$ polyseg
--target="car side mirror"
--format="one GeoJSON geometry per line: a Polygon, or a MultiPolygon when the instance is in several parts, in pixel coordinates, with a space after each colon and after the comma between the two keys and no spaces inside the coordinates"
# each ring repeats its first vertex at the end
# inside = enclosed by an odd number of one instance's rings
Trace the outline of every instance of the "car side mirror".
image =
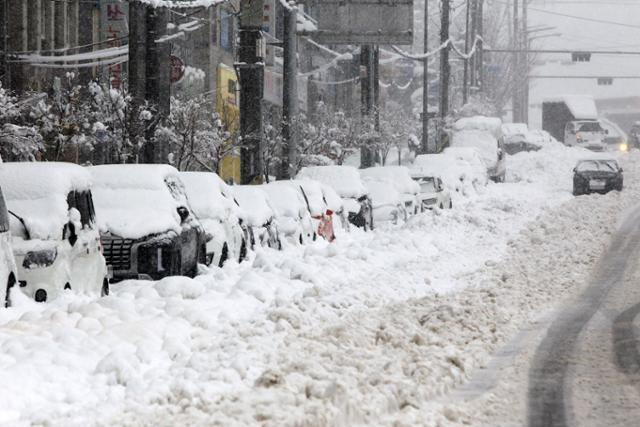
{"type": "Polygon", "coordinates": [[[177,211],[182,222],[184,222],[188,219],[190,215],[189,211],[186,207],[182,206],[181,206],[177,208],[177,211]]]}

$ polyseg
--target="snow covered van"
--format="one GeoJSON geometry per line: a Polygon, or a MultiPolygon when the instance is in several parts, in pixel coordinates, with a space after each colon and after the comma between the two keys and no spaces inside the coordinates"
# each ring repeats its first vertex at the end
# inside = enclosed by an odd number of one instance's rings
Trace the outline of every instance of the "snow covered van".
{"type": "Polygon", "coordinates": [[[206,255],[206,236],[201,224],[193,213],[187,199],[185,188],[176,169],[168,165],[136,164],[99,166],[89,167],[94,180],[94,195],[99,228],[105,256],[108,264],[112,269],[115,280],[132,279],[149,279],[156,280],[168,276],[181,275],[196,276],[198,263],[204,263],[206,255]]]}
{"type": "Polygon", "coordinates": [[[222,267],[229,258],[241,262],[246,258],[249,242],[247,242],[237,210],[238,207],[233,199],[226,196],[222,189],[227,186],[217,174],[209,172],[181,172],[180,177],[185,186],[187,196],[191,207],[207,233],[207,249],[206,264],[222,267]]]}
{"type": "Polygon", "coordinates": [[[9,216],[4,198],[0,187],[0,297],[4,302],[4,307],[9,307],[11,304],[10,294],[13,287],[17,282],[17,271],[11,243],[10,224],[9,216]]]}
{"type": "Polygon", "coordinates": [[[0,185],[3,189],[10,218],[13,249],[18,269],[19,284],[22,291],[40,303],[54,298],[64,290],[71,290],[82,293],[107,295],[109,291],[108,271],[100,246],[100,237],[97,228],[91,189],[91,176],[85,169],[74,164],[49,162],[45,163],[4,163],[0,168],[0,185]]]}

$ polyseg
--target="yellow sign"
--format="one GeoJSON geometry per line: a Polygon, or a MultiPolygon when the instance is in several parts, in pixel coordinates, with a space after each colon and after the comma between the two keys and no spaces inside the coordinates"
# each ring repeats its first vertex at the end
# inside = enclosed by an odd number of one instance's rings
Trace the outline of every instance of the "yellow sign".
{"type": "MultiPolygon", "coordinates": [[[[216,96],[216,109],[225,129],[231,133],[232,137],[227,144],[233,144],[233,134],[238,131],[240,117],[238,95],[238,80],[234,69],[224,64],[220,64],[217,69],[216,84],[217,89],[216,96]]],[[[241,178],[240,167],[240,158],[239,153],[232,152],[221,159],[218,169],[219,176],[226,182],[230,182],[239,183],[241,178]]]]}

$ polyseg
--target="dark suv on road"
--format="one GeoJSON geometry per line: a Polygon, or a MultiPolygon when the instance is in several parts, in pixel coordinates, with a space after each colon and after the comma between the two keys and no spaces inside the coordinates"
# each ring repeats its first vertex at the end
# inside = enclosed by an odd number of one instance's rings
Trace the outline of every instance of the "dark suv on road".
{"type": "Polygon", "coordinates": [[[204,230],[188,204],[183,184],[176,169],[167,165],[109,165],[90,168],[94,178],[94,195],[104,254],[108,265],[112,269],[114,281],[129,279],[146,279],[157,280],[167,276],[183,275],[193,277],[197,274],[198,263],[205,264],[206,250],[206,239],[204,230]]]}
{"type": "Polygon", "coordinates": [[[623,171],[615,159],[595,159],[593,160],[580,160],[574,169],[573,186],[573,194],[577,195],[595,193],[606,193],[613,190],[621,191],[623,188],[623,171]]]}

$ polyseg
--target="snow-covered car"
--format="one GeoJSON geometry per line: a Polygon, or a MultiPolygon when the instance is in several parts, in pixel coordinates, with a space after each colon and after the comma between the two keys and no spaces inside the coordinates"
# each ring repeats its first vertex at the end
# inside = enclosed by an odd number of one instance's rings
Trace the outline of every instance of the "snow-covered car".
{"type": "Polygon", "coordinates": [[[264,247],[269,247],[275,249],[282,249],[282,244],[279,235],[276,220],[276,211],[272,206],[267,195],[260,186],[250,185],[231,186],[234,197],[238,202],[248,227],[252,240],[264,247]]]}
{"type": "Polygon", "coordinates": [[[494,138],[498,139],[503,136],[503,124],[501,119],[496,117],[478,116],[474,116],[472,117],[468,117],[462,118],[456,121],[453,126],[453,130],[456,132],[467,131],[483,131],[491,134],[494,138]]]}
{"type": "Polygon", "coordinates": [[[437,176],[442,178],[444,186],[452,192],[456,192],[466,194],[471,191],[486,185],[488,180],[485,167],[483,162],[475,148],[454,148],[450,147],[445,149],[442,153],[421,155],[417,155],[410,170],[412,176],[437,176]]]}
{"type": "Polygon", "coordinates": [[[226,196],[222,189],[227,186],[217,174],[209,172],[180,172],[180,178],[184,184],[190,207],[202,225],[207,234],[206,255],[206,264],[222,267],[229,258],[242,262],[246,257],[250,241],[246,240],[245,233],[241,225],[241,221],[237,214],[238,207],[233,199],[226,196]]]}
{"type": "Polygon", "coordinates": [[[368,189],[372,188],[365,182],[370,181],[386,182],[392,184],[396,190],[400,193],[402,200],[404,211],[409,215],[417,214],[420,210],[420,206],[418,200],[418,195],[420,192],[420,187],[411,177],[409,169],[404,166],[380,166],[376,167],[372,167],[360,170],[360,174],[368,189]]]}
{"type": "Polygon", "coordinates": [[[579,146],[593,151],[600,152],[609,150],[605,139],[608,132],[603,128],[598,120],[579,120],[567,122],[564,133],[564,141],[567,146],[579,146]]]}
{"type": "Polygon", "coordinates": [[[451,209],[453,205],[450,192],[444,185],[440,177],[426,174],[417,171],[412,176],[414,180],[420,187],[420,192],[418,195],[421,213],[428,209],[438,208],[443,209],[447,208],[451,209]]]}
{"type": "Polygon", "coordinates": [[[374,225],[371,201],[358,171],[355,167],[342,165],[336,166],[315,166],[305,167],[301,169],[296,177],[298,179],[309,179],[318,181],[332,188],[343,199],[343,204],[349,223],[367,230],[373,229],[374,225]]]}
{"type": "Polygon", "coordinates": [[[606,193],[613,190],[622,191],[623,187],[623,170],[615,159],[609,159],[604,158],[600,159],[588,159],[579,161],[574,169],[573,184],[573,195],[589,194],[594,192],[601,193],[606,193]]]}
{"type": "Polygon", "coordinates": [[[9,216],[1,187],[0,189],[0,297],[0,301],[4,301],[4,307],[9,307],[11,304],[11,290],[17,283],[17,270],[11,243],[10,223],[9,216]]]}
{"type": "Polygon", "coordinates": [[[200,223],[191,210],[184,186],[176,169],[168,165],[133,164],[119,165],[94,166],[89,168],[94,180],[94,198],[105,258],[113,271],[114,279],[158,279],[168,276],[181,275],[196,276],[198,263],[206,263],[206,235],[200,223]]]}
{"type": "Polygon", "coordinates": [[[393,183],[373,180],[365,180],[364,182],[369,194],[371,200],[373,220],[377,223],[384,222],[391,222],[395,224],[408,220],[408,214],[404,206],[404,199],[402,194],[396,188],[393,183]]]}
{"type": "Polygon", "coordinates": [[[281,234],[287,241],[295,243],[304,244],[316,240],[317,236],[307,204],[300,190],[292,186],[285,182],[276,181],[259,187],[265,191],[271,204],[276,209],[276,222],[278,230],[281,234]]]}
{"type": "Polygon", "coordinates": [[[326,190],[323,190],[323,185],[317,181],[306,179],[297,179],[293,180],[278,181],[278,183],[287,184],[298,190],[304,199],[311,216],[314,232],[327,240],[333,241],[335,237],[333,233],[333,219],[334,211],[330,209],[325,194],[326,190]]]}
{"type": "Polygon", "coordinates": [[[485,166],[488,177],[495,182],[504,182],[506,173],[505,153],[501,143],[502,138],[497,138],[489,132],[484,130],[462,130],[453,133],[450,144],[450,148],[475,148],[480,156],[485,166]]]}
{"type": "Polygon", "coordinates": [[[324,199],[327,204],[327,208],[332,211],[332,218],[334,229],[342,229],[348,232],[349,228],[349,224],[347,215],[344,208],[344,203],[342,199],[334,189],[324,183],[320,183],[323,193],[324,199]]]}
{"type": "Polygon", "coordinates": [[[18,271],[20,290],[38,302],[44,302],[53,299],[65,290],[94,295],[107,295],[109,291],[109,273],[101,249],[91,189],[91,177],[87,170],[74,164],[52,162],[35,163],[5,163],[0,166],[0,185],[3,189],[9,214],[13,249],[18,271]]]}

